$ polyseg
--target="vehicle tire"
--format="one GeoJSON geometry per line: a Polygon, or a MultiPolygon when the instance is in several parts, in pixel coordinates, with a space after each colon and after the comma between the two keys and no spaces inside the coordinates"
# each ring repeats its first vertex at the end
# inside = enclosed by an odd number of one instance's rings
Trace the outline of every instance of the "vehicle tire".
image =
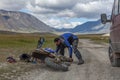
{"type": "Polygon", "coordinates": [[[116,58],[112,55],[114,54],[112,49],[113,48],[109,47],[109,58],[112,66],[115,67],[120,67],[120,58],[116,58]]]}
{"type": "Polygon", "coordinates": [[[47,57],[46,59],[45,57],[45,61],[46,65],[56,70],[68,71],[68,66],[64,64],[60,64],[59,62],[59,64],[54,62],[54,59],[52,58],[47,57]]]}
{"type": "Polygon", "coordinates": [[[71,64],[70,62],[64,62],[62,63],[68,66],[72,65],[71,64]]]}

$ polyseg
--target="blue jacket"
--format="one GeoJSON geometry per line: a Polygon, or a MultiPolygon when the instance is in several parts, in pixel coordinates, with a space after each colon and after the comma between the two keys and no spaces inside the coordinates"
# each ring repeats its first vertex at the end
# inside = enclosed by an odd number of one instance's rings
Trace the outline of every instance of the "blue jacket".
{"type": "MultiPolygon", "coordinates": [[[[66,46],[64,47],[67,47],[69,51],[69,55],[72,56],[72,42],[77,39],[79,38],[71,33],[64,33],[64,34],[60,36],[60,40],[62,37],[62,44],[66,46]]],[[[58,52],[60,48],[58,47],[57,46],[56,52],[58,52]]]]}

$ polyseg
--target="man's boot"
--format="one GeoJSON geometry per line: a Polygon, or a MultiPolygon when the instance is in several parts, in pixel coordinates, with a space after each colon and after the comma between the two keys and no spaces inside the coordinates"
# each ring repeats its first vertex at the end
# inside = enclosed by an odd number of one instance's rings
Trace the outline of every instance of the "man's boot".
{"type": "Polygon", "coordinates": [[[80,59],[79,60],[78,65],[84,64],[84,60],[80,59]]]}

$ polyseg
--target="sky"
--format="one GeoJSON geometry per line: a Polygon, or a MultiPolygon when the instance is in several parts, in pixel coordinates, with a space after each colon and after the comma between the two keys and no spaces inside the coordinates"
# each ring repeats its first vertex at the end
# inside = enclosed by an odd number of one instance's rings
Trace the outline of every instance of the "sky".
{"type": "Polygon", "coordinates": [[[77,25],[83,24],[84,23],[88,21],[92,21],[100,19],[100,15],[101,13],[105,13],[109,15],[111,14],[113,3],[114,0],[0,0],[0,9],[2,9],[12,11],[19,11],[31,14],[32,15],[33,15],[48,25],[55,28],[73,28],[77,25]]]}

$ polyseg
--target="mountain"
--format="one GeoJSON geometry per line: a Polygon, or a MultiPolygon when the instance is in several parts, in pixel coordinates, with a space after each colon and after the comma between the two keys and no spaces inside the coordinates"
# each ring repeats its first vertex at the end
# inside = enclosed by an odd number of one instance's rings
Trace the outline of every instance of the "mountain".
{"type": "Polygon", "coordinates": [[[83,24],[79,25],[74,28],[68,29],[61,29],[56,31],[64,32],[68,32],[77,33],[88,34],[92,34],[105,33],[109,33],[110,24],[107,23],[106,25],[103,25],[100,20],[96,20],[98,21],[89,21],[83,24]]]}
{"type": "Polygon", "coordinates": [[[101,20],[96,20],[98,21],[90,21],[85,23],[81,25],[76,26],[74,29],[70,30],[70,32],[77,33],[108,33],[109,31],[110,25],[109,24],[103,25],[101,22],[101,20]]]}
{"type": "Polygon", "coordinates": [[[1,31],[5,31],[20,32],[24,32],[22,33],[27,32],[50,32],[54,31],[54,29],[50,27],[41,21],[39,20],[35,17],[29,14],[21,12],[13,11],[0,10],[0,29],[1,31]]]}
{"type": "Polygon", "coordinates": [[[56,32],[69,32],[73,29],[71,28],[67,29],[69,28],[63,28],[61,29],[55,29],[56,32]]]}

